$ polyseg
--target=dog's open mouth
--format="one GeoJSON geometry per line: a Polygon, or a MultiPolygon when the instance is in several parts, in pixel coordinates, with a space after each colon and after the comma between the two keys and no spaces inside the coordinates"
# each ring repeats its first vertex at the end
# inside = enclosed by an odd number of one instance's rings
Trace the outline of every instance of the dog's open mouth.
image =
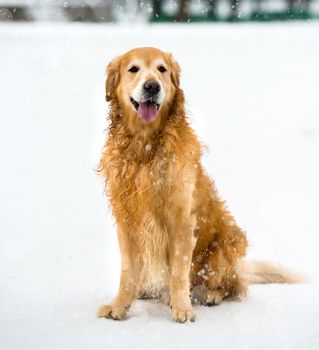
{"type": "Polygon", "coordinates": [[[157,118],[158,111],[161,105],[157,103],[151,99],[144,102],[138,102],[131,97],[131,99],[130,97],[131,102],[138,113],[138,114],[145,123],[149,123],[153,121],[157,118]]]}

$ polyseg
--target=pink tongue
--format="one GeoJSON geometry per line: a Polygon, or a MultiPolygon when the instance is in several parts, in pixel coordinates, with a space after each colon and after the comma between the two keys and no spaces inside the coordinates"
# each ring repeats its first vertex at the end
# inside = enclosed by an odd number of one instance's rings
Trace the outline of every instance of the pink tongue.
{"type": "Polygon", "coordinates": [[[151,122],[155,120],[157,116],[157,111],[156,104],[154,103],[150,103],[144,102],[139,104],[138,112],[139,116],[143,119],[143,121],[147,123],[151,122]]]}

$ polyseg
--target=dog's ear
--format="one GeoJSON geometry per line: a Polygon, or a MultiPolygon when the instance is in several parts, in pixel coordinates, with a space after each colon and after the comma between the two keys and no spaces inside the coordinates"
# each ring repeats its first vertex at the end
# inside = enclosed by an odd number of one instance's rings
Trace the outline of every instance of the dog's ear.
{"type": "Polygon", "coordinates": [[[106,87],[105,85],[106,91],[106,101],[110,101],[113,98],[115,90],[117,87],[119,83],[120,79],[120,57],[117,57],[111,61],[108,65],[106,69],[106,87]]]}
{"type": "Polygon", "coordinates": [[[176,61],[171,53],[167,53],[168,58],[171,68],[171,79],[176,88],[179,88],[180,82],[180,77],[181,69],[179,65],[176,61]]]}

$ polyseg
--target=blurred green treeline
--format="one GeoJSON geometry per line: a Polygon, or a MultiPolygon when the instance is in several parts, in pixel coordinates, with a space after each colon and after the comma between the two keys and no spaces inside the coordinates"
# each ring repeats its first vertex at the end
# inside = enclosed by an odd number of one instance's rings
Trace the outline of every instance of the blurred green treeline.
{"type": "Polygon", "coordinates": [[[132,22],[136,21],[163,22],[192,22],[215,21],[234,22],[257,21],[285,21],[319,19],[319,0],[0,0],[0,21],[70,21],[93,22],[132,22]]]}

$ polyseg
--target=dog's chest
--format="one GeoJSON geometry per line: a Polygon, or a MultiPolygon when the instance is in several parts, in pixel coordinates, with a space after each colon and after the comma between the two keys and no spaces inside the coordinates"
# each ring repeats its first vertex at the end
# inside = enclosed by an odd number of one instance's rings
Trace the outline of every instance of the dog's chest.
{"type": "Polygon", "coordinates": [[[167,173],[164,169],[160,161],[154,165],[156,166],[145,165],[140,167],[136,175],[134,180],[136,188],[138,192],[151,191],[155,194],[159,192],[167,183],[167,173]]]}
{"type": "Polygon", "coordinates": [[[169,160],[165,157],[157,156],[152,159],[144,164],[140,164],[134,177],[134,182],[136,190],[139,195],[147,194],[149,196],[157,197],[163,195],[167,190],[169,186],[170,179],[169,166],[169,160]]]}

